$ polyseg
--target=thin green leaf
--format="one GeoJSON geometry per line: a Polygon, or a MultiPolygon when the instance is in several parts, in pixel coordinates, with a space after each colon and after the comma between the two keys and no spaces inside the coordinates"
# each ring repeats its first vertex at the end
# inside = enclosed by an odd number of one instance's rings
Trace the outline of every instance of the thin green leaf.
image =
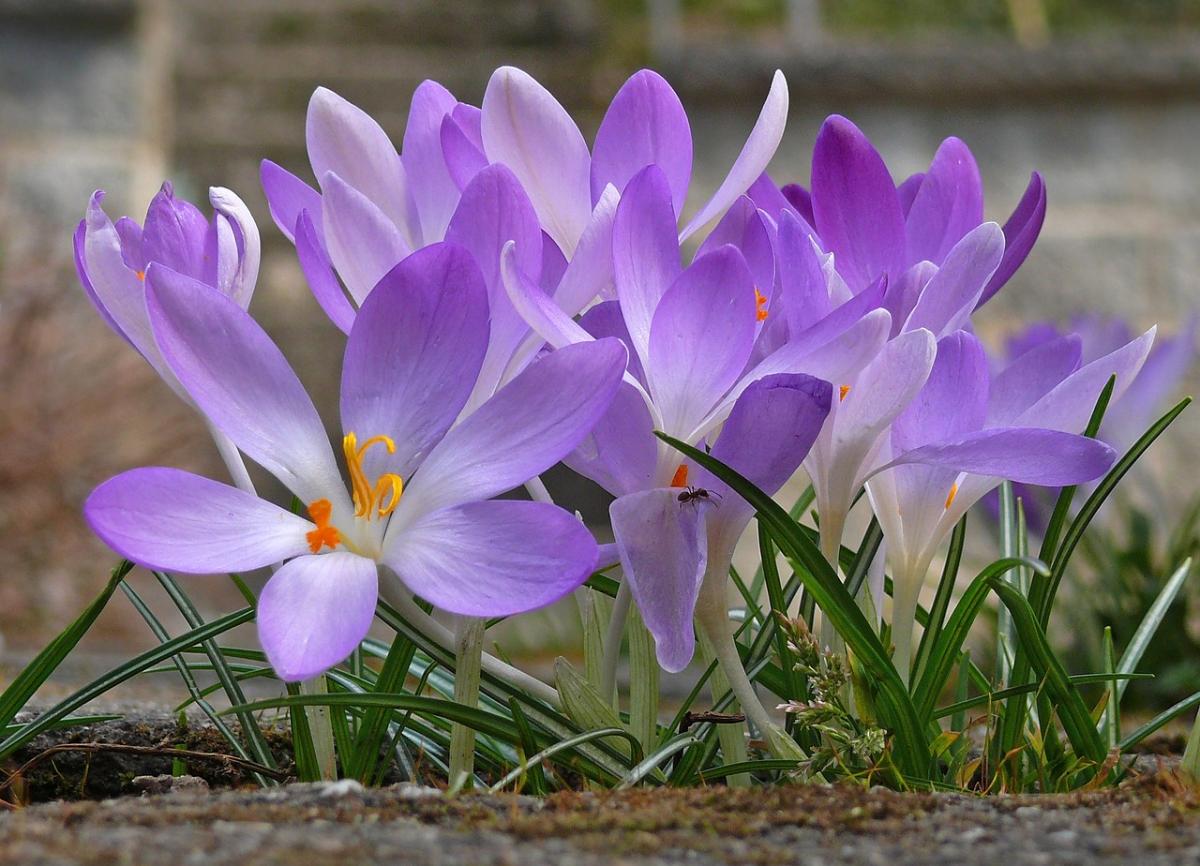
{"type": "MultiPolygon", "coordinates": [[[[1192,560],[1189,558],[1183,562],[1167,581],[1142,619],[1116,666],[1116,673],[1129,674],[1136,670],[1147,647],[1157,631],[1168,610],[1180,592],[1191,570],[1192,560]]],[[[1128,682],[1128,677],[1119,681],[1116,694],[1118,704],[1123,697],[1128,682]]]]}
{"type": "Polygon", "coordinates": [[[1133,732],[1122,739],[1119,745],[1120,752],[1127,752],[1146,738],[1156,732],[1182,714],[1200,705],[1200,692],[1196,692],[1160,713],[1133,732]]]}

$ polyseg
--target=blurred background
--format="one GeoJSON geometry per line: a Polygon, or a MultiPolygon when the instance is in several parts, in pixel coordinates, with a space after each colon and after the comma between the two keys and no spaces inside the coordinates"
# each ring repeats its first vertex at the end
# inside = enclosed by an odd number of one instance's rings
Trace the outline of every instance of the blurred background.
{"type": "MultiPolygon", "coordinates": [[[[266,250],[253,309],[327,408],[332,405],[343,341],[308,294],[291,247],[270,223],[256,174],[265,156],[308,178],[303,136],[306,103],[315,85],[327,85],[373,114],[399,141],[412,89],[425,77],[440,80],[462,100],[477,102],[494,66],[520,65],[553,90],[590,137],[610,96],[631,71],[651,65],[674,83],[690,113],[698,150],[694,207],[720,179],[754,121],[774,68],[784,69],[791,89],[791,124],[771,170],[777,182],[807,182],[812,140],[827,113],[847,114],[875,141],[898,179],[925,168],[942,137],[958,134],[972,147],[985,177],[988,217],[1003,221],[1035,168],[1046,175],[1050,206],[1042,237],[1024,268],[981,318],[981,330],[995,345],[1024,322],[1088,311],[1121,316],[1137,329],[1158,321],[1171,333],[1200,302],[1200,0],[416,0],[0,0],[0,546],[0,630],[16,659],[38,648],[97,592],[114,560],[78,517],[80,504],[92,486],[119,470],[154,462],[221,474],[202,425],[101,321],[77,287],[69,237],[93,189],[105,188],[109,214],[140,217],[163,178],[170,178],[181,196],[202,203],[209,185],[227,185],[243,196],[259,218],[266,250]]],[[[1193,410],[1157,450],[1158,480],[1144,509],[1152,539],[1133,553],[1141,592],[1164,576],[1167,532],[1196,491],[1198,413],[1193,410]]],[[[151,641],[142,621],[118,597],[87,645],[99,653],[151,641]]],[[[215,581],[199,593],[214,611],[236,605],[234,591],[215,581]]],[[[1191,648],[1200,631],[1184,604],[1174,628],[1191,648]]],[[[564,619],[522,629],[568,635],[573,625],[564,619]]],[[[587,512],[602,519],[603,501],[587,512]]]]}

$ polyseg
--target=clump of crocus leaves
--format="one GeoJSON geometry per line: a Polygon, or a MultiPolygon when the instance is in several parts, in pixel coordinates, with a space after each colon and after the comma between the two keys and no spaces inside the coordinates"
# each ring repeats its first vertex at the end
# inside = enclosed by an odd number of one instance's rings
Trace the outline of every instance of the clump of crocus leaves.
{"type": "Polygon", "coordinates": [[[1156,333],[1128,334],[1097,349],[1075,333],[1044,332],[1004,357],[991,356],[973,328],[1034,247],[1046,211],[1046,185],[1037,173],[1004,225],[986,221],[980,172],[962,140],[944,140],[925,171],[897,182],[865,135],[845,117],[831,116],[817,133],[809,187],[777,184],[767,172],[787,121],[787,85],[778,72],[740,153],[710,199],[692,195],[693,129],[675,91],[653,71],[635,73],[613,97],[591,146],[550,92],[517,68],[498,69],[477,108],[430,81],[416,89],[399,149],[368,114],[323,87],[312,95],[305,124],[309,177],[263,161],[262,192],[321,309],[346,336],[335,442],[281,351],[249,312],[260,263],[260,233],[243,201],[227,189],[211,190],[211,218],[164,185],[141,222],[108,217],[96,192],[74,237],[79,280],[99,313],[207,423],[230,478],[217,481],[168,467],[134,468],[98,486],[83,507],[93,531],[124,558],[100,596],[0,697],[6,756],[119,682],[168,663],[240,757],[274,766],[256,722],[265,709],[289,714],[298,777],[379,780],[390,766],[440,775],[451,785],[546,792],[565,785],[613,786],[852,779],[904,789],[1063,790],[1120,780],[1133,745],[1200,702],[1196,694],[1134,731],[1121,729],[1120,699],[1191,564],[1182,562],[1119,655],[1110,639],[1101,669],[1069,674],[1055,653],[1052,612],[1075,553],[1102,503],[1184,404],[1139,431],[1113,435],[1112,405],[1135,399],[1156,333]],[[29,722],[15,725],[15,715],[120,588],[161,642],[29,722]],[[581,661],[559,660],[553,685],[484,650],[489,626],[572,596],[582,624],[581,661]],[[611,543],[599,544],[567,501],[554,499],[538,477],[560,462],[611,493],[611,543]],[[1001,558],[974,574],[962,573],[970,509],[998,487],[1001,558]],[[206,621],[186,595],[194,575],[228,574],[247,599],[243,609],[206,621]],[[189,625],[172,637],[127,578],[135,566],[151,571],[189,625]],[[694,685],[673,716],[659,710],[659,672],[692,671],[694,685]],[[967,649],[968,633],[985,610],[1001,611],[994,653],[967,649]],[[292,497],[276,503],[256,493],[244,457],[275,476],[292,497]],[[754,574],[733,568],[734,549],[752,524],[761,558],[754,574]],[[249,704],[239,683],[248,678],[277,678],[286,695],[249,704]],[[1022,491],[1055,489],[1033,535],[1022,491]],[[222,634],[254,620],[261,649],[222,644],[222,634]],[[783,490],[803,490],[788,510],[771,499],[783,490]]]}

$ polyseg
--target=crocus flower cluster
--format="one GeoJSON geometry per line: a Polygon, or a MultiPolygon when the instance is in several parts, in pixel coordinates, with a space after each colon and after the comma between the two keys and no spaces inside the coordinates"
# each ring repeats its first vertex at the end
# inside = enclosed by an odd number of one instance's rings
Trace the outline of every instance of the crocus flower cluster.
{"type": "MultiPolygon", "coordinates": [[[[926,171],[897,183],[868,139],[848,120],[834,115],[819,130],[809,188],[777,184],[765,171],[784,134],[788,88],[778,72],[741,152],[710,199],[691,205],[693,139],[687,113],[669,84],[650,70],[635,73],[613,97],[591,147],[551,93],[519,69],[495,72],[477,108],[430,81],[416,90],[399,149],[366,113],[324,88],[311,97],[305,132],[314,185],[266,160],[261,178],[274,222],[292,243],[316,301],[347,338],[342,377],[340,448],[331,448],[317,413],[280,351],[246,311],[258,267],[258,234],[243,204],[227,191],[214,189],[212,222],[163,187],[141,229],[128,219],[110,222],[96,193],[75,240],[81,281],[102,313],[233,448],[276,475],[306,509],[296,514],[240,489],[167,468],[135,469],[98,487],[85,507],[94,530],[125,557],[154,568],[203,573],[275,567],[258,605],[259,635],[277,672],[288,681],[312,677],[349,655],[371,625],[381,573],[442,610],[473,617],[506,616],[546,605],[583,583],[598,562],[597,544],[576,517],[547,501],[493,500],[561,462],[607,489],[622,587],[653,635],[662,668],[681,671],[695,652],[694,623],[729,648],[726,574],[752,510],[733,490],[662,443],[656,430],[706,450],[771,494],[803,467],[814,488],[823,550],[835,566],[847,515],[864,491],[882,526],[895,587],[893,622],[898,666],[906,670],[917,592],[940,543],[965,511],[1004,479],[1036,485],[1070,485],[1100,477],[1114,461],[1110,445],[1080,435],[1101,388],[1114,373],[1123,394],[1147,358],[1153,331],[1085,357],[1078,340],[1050,337],[999,369],[973,334],[973,320],[1028,256],[1045,218],[1046,187],[1037,173],[1004,227],[985,221],[980,171],[963,141],[945,140],[926,171]]],[[[743,705],[757,703],[742,671],[725,671],[743,705]]]]}

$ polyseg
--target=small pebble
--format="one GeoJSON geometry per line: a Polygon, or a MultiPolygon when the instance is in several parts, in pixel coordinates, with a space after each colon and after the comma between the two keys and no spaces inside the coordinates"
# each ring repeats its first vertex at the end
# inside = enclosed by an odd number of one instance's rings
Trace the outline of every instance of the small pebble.
{"type": "Polygon", "coordinates": [[[174,776],[167,774],[153,776],[149,775],[135,776],[130,783],[134,789],[141,792],[143,797],[174,793],[208,793],[210,788],[207,782],[202,778],[190,775],[174,776]]]}

